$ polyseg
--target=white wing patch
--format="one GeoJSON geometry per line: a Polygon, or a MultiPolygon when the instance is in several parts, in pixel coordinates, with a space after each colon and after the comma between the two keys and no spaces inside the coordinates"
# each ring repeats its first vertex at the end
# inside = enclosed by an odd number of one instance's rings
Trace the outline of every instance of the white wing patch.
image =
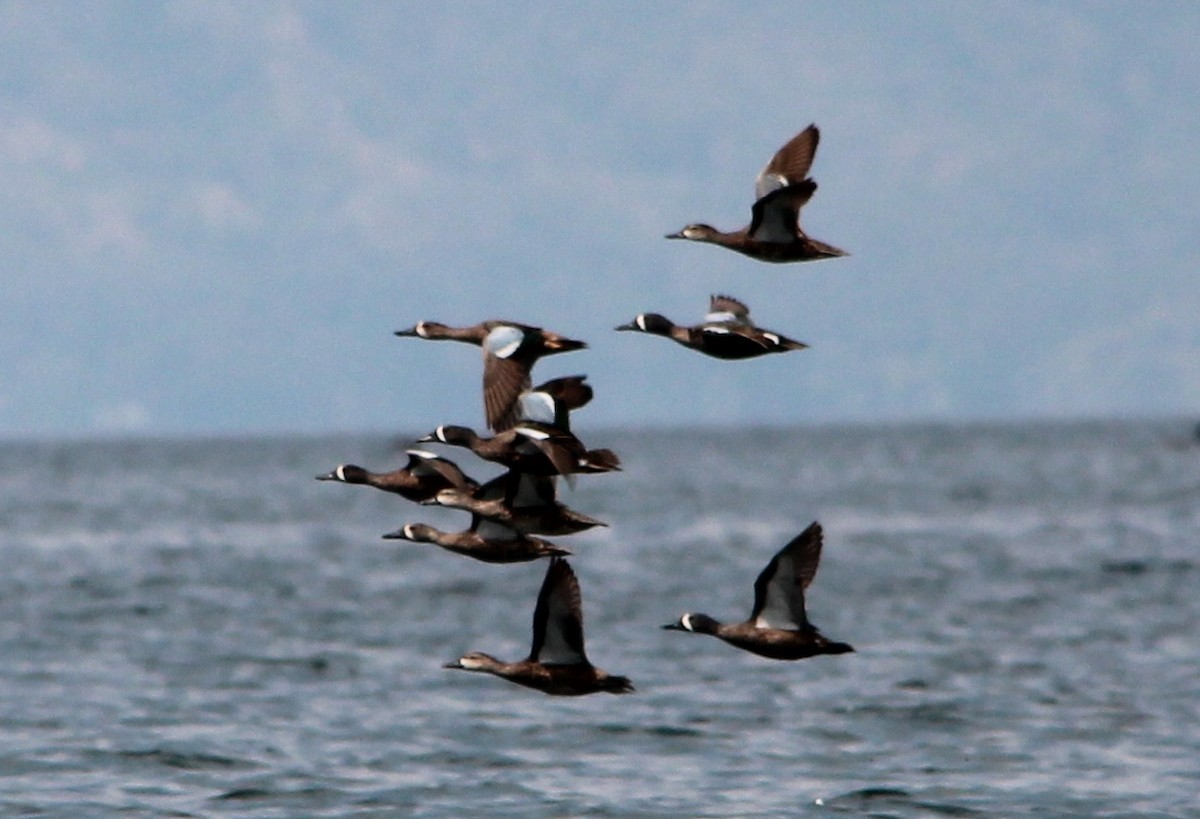
{"type": "Polygon", "coordinates": [[[514,432],[528,438],[536,440],[546,440],[550,437],[549,433],[536,429],[522,426],[514,427],[514,432]]]}
{"type": "Polygon", "coordinates": [[[541,423],[553,424],[555,420],[555,403],[553,398],[544,392],[528,392],[521,395],[519,402],[520,407],[519,414],[523,420],[541,423]]]}
{"type": "Polygon", "coordinates": [[[734,313],[726,311],[719,311],[706,314],[704,323],[739,323],[740,319],[734,313]]]}
{"type": "Polygon", "coordinates": [[[502,326],[492,329],[485,338],[483,345],[487,352],[499,358],[508,358],[514,354],[521,345],[524,339],[524,332],[518,328],[509,326],[502,326]]]}
{"type": "Polygon", "coordinates": [[[773,174],[763,173],[758,177],[756,187],[756,198],[760,199],[775,190],[785,187],[789,184],[789,180],[783,174],[773,174]]]}

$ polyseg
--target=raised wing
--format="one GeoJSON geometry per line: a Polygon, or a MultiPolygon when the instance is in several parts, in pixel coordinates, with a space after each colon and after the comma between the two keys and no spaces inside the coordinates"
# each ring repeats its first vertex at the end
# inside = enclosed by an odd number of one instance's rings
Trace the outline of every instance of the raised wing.
{"type": "Polygon", "coordinates": [[[795,630],[802,630],[808,626],[804,602],[804,591],[815,576],[820,557],[823,535],[820,525],[814,522],[779,551],[766,566],[755,581],[755,601],[750,620],[756,627],[795,630]]]}
{"type": "Polygon", "coordinates": [[[711,295],[709,312],[705,318],[705,322],[731,322],[750,325],[749,308],[743,303],[738,300],[726,295],[711,295]]]}
{"type": "Polygon", "coordinates": [[[483,384],[483,393],[486,423],[495,433],[510,429],[518,420],[517,401],[522,392],[529,388],[531,381],[528,367],[522,362],[490,356],[485,353],[483,384]]]}
{"type": "Polygon", "coordinates": [[[571,665],[586,662],[581,609],[581,593],[576,576],[565,560],[557,557],[551,559],[537,600],[533,620],[533,638],[529,660],[548,665],[571,665]]]}
{"type": "Polygon", "coordinates": [[[819,131],[813,123],[795,136],[780,148],[760,173],[756,181],[756,199],[760,199],[775,190],[805,180],[812,164],[819,141],[819,131]]]}

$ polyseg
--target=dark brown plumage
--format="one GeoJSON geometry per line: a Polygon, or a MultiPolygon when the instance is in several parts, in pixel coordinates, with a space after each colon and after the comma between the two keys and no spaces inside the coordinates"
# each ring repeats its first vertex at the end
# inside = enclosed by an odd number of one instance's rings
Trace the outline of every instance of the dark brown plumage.
{"type": "Polygon", "coordinates": [[[451,488],[471,492],[478,490],[478,484],[464,473],[454,462],[431,453],[415,450],[407,450],[408,461],[403,468],[385,473],[376,473],[354,464],[342,464],[329,473],[316,476],[316,480],[331,481],[371,486],[384,491],[394,493],[413,501],[420,502],[433,497],[439,490],[451,488]]]}
{"type": "Polygon", "coordinates": [[[598,526],[608,526],[604,522],[577,512],[556,501],[530,506],[511,505],[500,498],[485,499],[459,489],[448,488],[438,492],[426,502],[467,511],[509,527],[523,534],[538,534],[552,536],[561,536],[577,533],[598,526]]]}
{"type": "Polygon", "coordinates": [[[532,561],[544,557],[569,555],[570,551],[556,546],[542,539],[523,535],[510,529],[488,529],[475,520],[470,529],[454,533],[445,532],[425,524],[408,524],[398,530],[383,535],[383,539],[397,539],[435,544],[449,551],[488,563],[512,563],[532,561]]]}
{"type": "Polygon", "coordinates": [[[484,438],[468,427],[449,425],[440,426],[432,433],[417,440],[421,442],[437,442],[468,448],[481,458],[502,464],[514,470],[534,475],[566,475],[615,471],[620,469],[619,458],[609,449],[588,450],[571,432],[550,425],[523,422],[517,426],[501,432],[490,438],[484,438]]]}
{"type": "Polygon", "coordinates": [[[505,662],[483,652],[470,652],[443,667],[493,674],[514,683],[557,696],[578,696],[601,692],[617,694],[631,693],[635,689],[627,677],[613,675],[593,666],[587,659],[585,651],[580,588],[576,576],[565,559],[552,558],[538,596],[533,619],[531,652],[526,659],[516,662],[505,662]]]}
{"type": "Polygon", "coordinates": [[[395,331],[395,335],[433,340],[455,340],[482,347],[484,359],[483,390],[486,424],[492,431],[501,431],[514,425],[518,419],[516,406],[519,395],[531,387],[531,371],[535,362],[543,356],[586,348],[586,343],[538,327],[506,321],[493,320],[466,327],[452,327],[436,322],[423,321],[406,330],[395,331]]]}
{"type": "Polygon", "coordinates": [[[814,522],[779,551],[761,572],[755,582],[755,603],[749,619],[741,623],[725,624],[701,613],[685,613],[677,622],[668,624],[662,628],[712,635],[734,646],[771,659],[796,660],[823,654],[840,654],[854,651],[849,644],[827,640],[806,617],[804,592],[817,572],[824,534],[818,522],[814,522]]]}
{"type": "Polygon", "coordinates": [[[799,222],[800,210],[817,190],[817,183],[807,176],[819,142],[819,131],[815,125],[811,125],[780,148],[759,175],[756,184],[756,200],[752,207],[752,219],[748,226],[732,232],[723,232],[704,223],[693,223],[666,237],[717,244],[761,261],[779,263],[808,261],[848,255],[846,251],[809,237],[801,228],[799,222]]]}
{"type": "Polygon", "coordinates": [[[715,295],[710,298],[710,310],[703,323],[692,326],[680,326],[658,313],[640,313],[632,322],[616,327],[617,331],[635,331],[669,338],[681,345],[719,359],[732,360],[752,358],[767,354],[806,349],[808,345],[774,332],[756,327],[750,318],[748,308],[741,302],[728,296],[715,295]]]}

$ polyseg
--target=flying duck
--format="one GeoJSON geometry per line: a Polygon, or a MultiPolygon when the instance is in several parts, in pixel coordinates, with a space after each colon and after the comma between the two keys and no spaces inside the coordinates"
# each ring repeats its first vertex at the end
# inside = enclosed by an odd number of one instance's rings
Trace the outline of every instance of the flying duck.
{"type": "Polygon", "coordinates": [[[716,358],[730,360],[751,358],[767,354],[806,349],[808,345],[777,333],[756,327],[750,318],[748,309],[744,303],[726,295],[713,295],[710,299],[710,308],[703,323],[689,327],[677,325],[663,315],[655,313],[641,313],[630,323],[618,326],[615,330],[640,332],[667,337],[684,346],[716,358]]]}
{"type": "Polygon", "coordinates": [[[616,471],[620,469],[619,458],[609,449],[587,450],[581,441],[570,432],[551,425],[533,422],[522,422],[515,427],[498,433],[490,438],[484,438],[468,427],[452,425],[441,425],[428,435],[419,438],[417,442],[436,442],[468,448],[481,458],[502,464],[514,470],[535,475],[564,475],[616,471]]]}
{"type": "Polygon", "coordinates": [[[483,322],[467,327],[452,327],[435,322],[423,321],[408,329],[395,331],[394,335],[435,340],[456,340],[482,347],[484,360],[483,391],[486,424],[493,432],[510,428],[517,420],[515,405],[520,394],[531,387],[530,372],[539,357],[586,348],[586,343],[535,327],[513,322],[496,320],[483,322]]]}
{"type": "Polygon", "coordinates": [[[807,176],[819,142],[819,132],[814,123],[792,138],[775,154],[757,178],[751,223],[742,229],[730,232],[722,232],[707,224],[693,223],[665,237],[671,239],[682,239],[717,244],[764,262],[801,262],[849,255],[846,251],[807,236],[799,225],[800,210],[817,189],[817,183],[807,176]]]}
{"type": "Polygon", "coordinates": [[[587,375],[574,375],[552,379],[534,388],[524,391],[519,395],[515,409],[517,414],[518,422],[533,422],[551,425],[564,430],[570,430],[569,416],[571,411],[581,408],[590,402],[594,395],[592,387],[586,383],[587,375]]]}
{"type": "Polygon", "coordinates": [[[342,464],[329,473],[316,476],[317,480],[367,485],[400,495],[410,500],[420,502],[433,497],[439,490],[450,488],[471,492],[479,488],[478,483],[469,477],[452,461],[429,452],[412,449],[406,451],[409,460],[403,468],[388,473],[376,473],[354,464],[342,464]]]}
{"type": "Polygon", "coordinates": [[[750,618],[743,623],[725,624],[701,613],[686,613],[676,622],[664,625],[664,629],[676,630],[713,635],[734,646],[771,659],[796,660],[823,654],[840,654],[854,651],[850,645],[826,639],[809,621],[805,613],[804,592],[814,577],[819,563],[823,537],[821,526],[815,521],[779,551],[761,572],[754,584],[755,599],[750,618]]]}
{"type": "Polygon", "coordinates": [[[598,526],[607,526],[605,522],[577,512],[556,501],[532,506],[511,505],[500,498],[485,499],[459,489],[447,488],[436,493],[423,503],[464,510],[509,527],[523,534],[539,534],[553,536],[562,536],[576,533],[598,526]]]}
{"type": "Polygon", "coordinates": [[[422,523],[408,524],[395,531],[382,535],[383,538],[435,544],[449,551],[489,563],[512,563],[532,561],[542,557],[569,555],[570,551],[556,546],[542,539],[523,535],[507,527],[503,527],[474,517],[470,529],[454,533],[446,532],[422,523]]]}
{"type": "Polygon", "coordinates": [[[629,678],[610,674],[593,666],[585,655],[580,588],[576,576],[565,559],[551,558],[537,601],[533,618],[533,636],[530,654],[524,661],[504,662],[482,652],[469,652],[456,661],[445,664],[445,668],[491,673],[514,683],[535,689],[551,695],[576,696],[602,692],[621,694],[632,693],[634,688],[629,678]]]}

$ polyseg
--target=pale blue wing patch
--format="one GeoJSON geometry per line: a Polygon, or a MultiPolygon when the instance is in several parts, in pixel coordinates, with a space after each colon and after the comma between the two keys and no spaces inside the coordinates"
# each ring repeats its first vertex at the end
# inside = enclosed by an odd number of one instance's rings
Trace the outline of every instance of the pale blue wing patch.
{"type": "Polygon", "coordinates": [[[756,199],[760,199],[773,191],[780,189],[788,185],[789,181],[786,176],[776,173],[769,173],[764,169],[757,179],[756,184],[756,199]]]}
{"type": "Polygon", "coordinates": [[[499,358],[506,359],[512,356],[518,350],[525,338],[524,332],[519,328],[506,325],[502,325],[491,330],[484,339],[483,345],[485,352],[499,358]]]}
{"type": "Polygon", "coordinates": [[[525,421],[549,424],[554,424],[556,411],[555,402],[551,396],[543,392],[534,391],[523,393],[519,399],[519,417],[525,421]]]}

